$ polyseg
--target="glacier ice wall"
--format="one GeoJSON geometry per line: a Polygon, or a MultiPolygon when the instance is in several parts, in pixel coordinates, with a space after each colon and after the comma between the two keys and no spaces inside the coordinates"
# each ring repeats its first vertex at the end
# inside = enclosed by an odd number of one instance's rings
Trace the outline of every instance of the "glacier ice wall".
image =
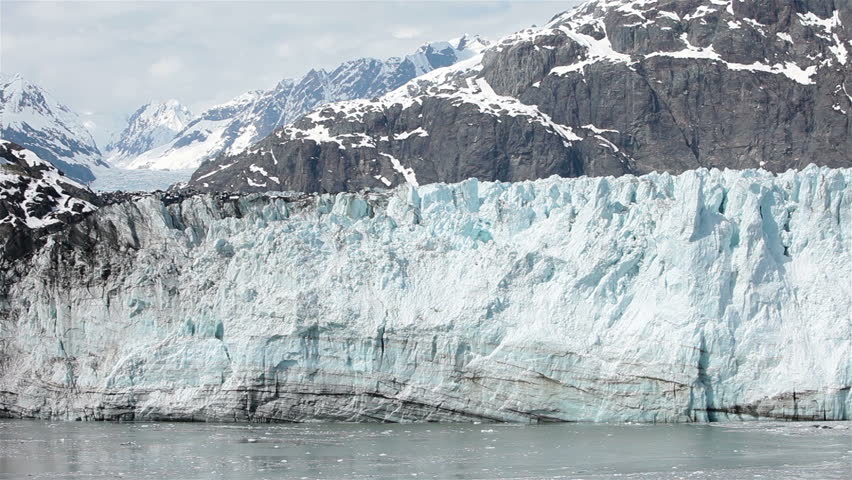
{"type": "Polygon", "coordinates": [[[693,171],[677,176],[651,174],[643,177],[550,179],[511,184],[470,181],[452,185],[405,186],[389,192],[291,198],[284,195],[196,196],[178,201],[155,195],[107,207],[55,236],[31,259],[7,272],[0,307],[0,414],[10,416],[98,419],[174,419],[258,421],[347,420],[424,421],[705,421],[745,418],[849,419],[852,282],[852,170],[810,169],[776,176],[762,171],[693,171]]]}

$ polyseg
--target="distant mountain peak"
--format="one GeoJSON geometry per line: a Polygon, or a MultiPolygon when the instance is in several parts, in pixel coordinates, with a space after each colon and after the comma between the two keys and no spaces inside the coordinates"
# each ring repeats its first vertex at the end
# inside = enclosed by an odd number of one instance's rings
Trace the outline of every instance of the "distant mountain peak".
{"type": "Polygon", "coordinates": [[[446,41],[438,41],[428,42],[420,46],[414,54],[407,55],[404,60],[412,63],[415,67],[417,77],[435,69],[452,65],[459,61],[468,59],[482,52],[490,43],[476,35],[463,34],[465,35],[446,41]]]}
{"type": "Polygon", "coordinates": [[[464,35],[458,38],[450,40],[449,43],[459,50],[466,50],[478,53],[491,45],[489,41],[484,39],[477,35],[464,34],[464,35]]]}
{"type": "Polygon", "coordinates": [[[171,141],[177,134],[183,130],[192,118],[192,113],[177,100],[173,99],[162,101],[155,101],[145,104],[134,112],[129,119],[127,125],[106,148],[108,161],[115,165],[122,166],[140,154],[171,141]]]}
{"type": "Polygon", "coordinates": [[[0,72],[0,83],[7,87],[11,92],[11,89],[16,88],[19,90],[23,88],[25,81],[23,77],[20,73],[12,73],[0,72]]]}
{"type": "Polygon", "coordinates": [[[37,85],[28,81],[20,74],[0,73],[0,137],[20,145],[32,151],[42,159],[49,161],[71,177],[83,182],[89,182],[95,178],[90,169],[95,166],[106,166],[101,159],[101,153],[90,133],[77,114],[68,107],[55,100],[49,92],[37,85]]]}

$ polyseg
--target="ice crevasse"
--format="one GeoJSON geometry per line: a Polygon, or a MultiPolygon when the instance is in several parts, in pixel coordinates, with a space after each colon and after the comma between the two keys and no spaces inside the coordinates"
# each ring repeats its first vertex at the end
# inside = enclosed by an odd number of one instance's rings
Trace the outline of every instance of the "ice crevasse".
{"type": "Polygon", "coordinates": [[[852,330],[852,171],[812,168],[797,172],[696,170],[685,174],[542,180],[513,183],[468,182],[400,187],[392,191],[294,197],[282,194],[197,195],[175,201],[156,194],[106,207],[49,238],[48,243],[22,264],[0,297],[0,415],[51,418],[265,421],[705,421],[762,418],[849,419],[852,330]]]}

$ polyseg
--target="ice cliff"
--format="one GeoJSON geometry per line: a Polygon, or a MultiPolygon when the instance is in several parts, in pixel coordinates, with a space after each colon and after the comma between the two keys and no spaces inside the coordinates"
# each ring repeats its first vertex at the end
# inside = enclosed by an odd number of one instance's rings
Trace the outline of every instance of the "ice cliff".
{"type": "Polygon", "coordinates": [[[152,195],[108,206],[55,234],[32,257],[6,265],[0,297],[0,415],[75,419],[171,419],[259,421],[348,420],[415,421],[695,421],[762,418],[850,418],[850,306],[852,302],[852,170],[810,169],[777,175],[761,171],[694,170],[683,174],[539,180],[511,184],[468,181],[453,185],[401,186],[392,191],[298,197],[279,194],[168,196],[152,195]]]}

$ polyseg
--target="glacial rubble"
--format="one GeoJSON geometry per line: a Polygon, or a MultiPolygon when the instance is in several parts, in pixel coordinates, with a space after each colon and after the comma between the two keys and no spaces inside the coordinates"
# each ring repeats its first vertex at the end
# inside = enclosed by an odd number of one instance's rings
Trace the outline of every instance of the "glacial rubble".
{"type": "Polygon", "coordinates": [[[36,418],[261,421],[616,421],[671,422],[768,418],[849,419],[852,287],[848,281],[852,252],[852,170],[810,167],[777,175],[761,170],[707,170],[619,177],[551,178],[513,183],[469,181],[331,195],[257,194],[144,195],[107,205],[48,237],[44,247],[4,268],[0,304],[0,416],[36,418]]]}

